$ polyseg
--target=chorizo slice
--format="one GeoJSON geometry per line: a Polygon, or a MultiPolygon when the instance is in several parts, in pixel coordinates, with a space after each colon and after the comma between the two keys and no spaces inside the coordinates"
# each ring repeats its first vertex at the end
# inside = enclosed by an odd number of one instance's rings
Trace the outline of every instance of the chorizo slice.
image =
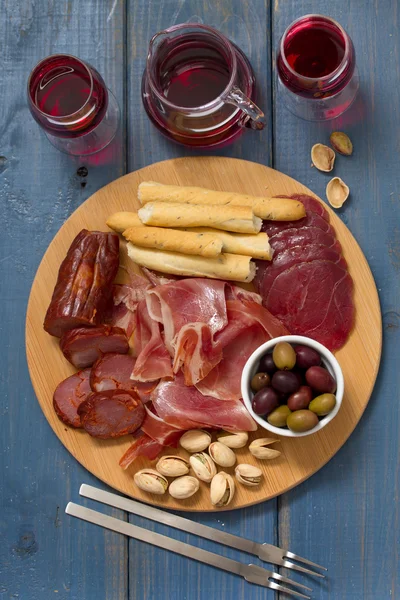
{"type": "Polygon", "coordinates": [[[108,353],[98,359],[91,369],[90,384],[93,391],[99,392],[110,389],[133,390],[137,392],[142,402],[148,402],[150,394],[157,385],[159,381],[144,382],[140,382],[130,378],[136,361],[135,357],[125,354],[108,353]]]}
{"type": "Polygon", "coordinates": [[[73,329],[64,333],[60,341],[60,347],[66,359],[77,368],[84,368],[92,365],[106,353],[126,354],[129,349],[128,340],[124,330],[118,327],[113,327],[109,325],[99,325],[101,326],[90,328],[83,327],[73,329]]]}
{"type": "Polygon", "coordinates": [[[71,427],[77,428],[81,428],[81,420],[78,414],[77,410],[80,404],[85,401],[91,392],[90,383],[90,369],[85,369],[74,374],[62,381],[57,387],[53,396],[53,405],[56,413],[60,420],[71,427]]]}
{"type": "Polygon", "coordinates": [[[117,233],[108,233],[83,229],[74,239],[60,267],[52,298],[44,319],[44,329],[53,336],[60,337],[65,331],[81,326],[90,326],[97,325],[103,321],[111,300],[113,282],[119,268],[119,239],[117,233]]]}
{"type": "Polygon", "coordinates": [[[134,433],[141,425],[144,419],[145,413],[144,407],[138,395],[134,391],[122,390],[107,390],[102,392],[92,392],[85,401],[80,404],[78,408],[78,413],[80,417],[82,426],[89,435],[102,439],[115,438],[134,433]]]}

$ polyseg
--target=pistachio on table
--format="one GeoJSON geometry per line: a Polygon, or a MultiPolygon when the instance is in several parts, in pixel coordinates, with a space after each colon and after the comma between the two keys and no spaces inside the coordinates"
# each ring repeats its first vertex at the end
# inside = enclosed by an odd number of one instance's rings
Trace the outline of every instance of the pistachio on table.
{"type": "Polygon", "coordinates": [[[318,170],[325,172],[329,172],[333,170],[335,159],[335,153],[332,149],[325,145],[318,143],[313,146],[311,150],[311,158],[314,165],[318,170]]]}
{"type": "Polygon", "coordinates": [[[235,475],[237,480],[244,485],[251,487],[257,486],[260,482],[262,478],[262,471],[258,467],[248,464],[242,464],[244,463],[238,465],[235,469],[235,475]]]}
{"type": "Polygon", "coordinates": [[[228,430],[217,436],[217,440],[221,443],[231,448],[236,449],[243,448],[247,444],[248,438],[248,433],[244,431],[228,431],[228,430]]]}
{"type": "Polygon", "coordinates": [[[343,132],[336,131],[331,133],[330,137],[330,141],[333,148],[342,155],[349,156],[353,153],[353,146],[351,141],[349,137],[343,132]]]}
{"type": "Polygon", "coordinates": [[[333,177],[328,183],[326,187],[326,195],[329,202],[334,208],[340,208],[348,198],[350,191],[349,187],[346,185],[340,177],[333,177]]]}
{"type": "Polygon", "coordinates": [[[160,458],[156,465],[156,470],[163,475],[169,477],[176,477],[186,475],[189,471],[189,464],[187,460],[182,457],[173,455],[168,455],[160,458]]]}
{"type": "Polygon", "coordinates": [[[261,460],[270,460],[278,457],[282,452],[266,447],[280,440],[276,439],[270,438],[260,438],[255,440],[250,444],[249,449],[252,455],[261,460]]]}
{"type": "Polygon", "coordinates": [[[170,495],[176,499],[186,499],[194,495],[198,491],[199,487],[199,481],[195,477],[189,476],[184,476],[176,479],[170,484],[169,491],[170,495]]]}
{"type": "Polygon", "coordinates": [[[194,472],[199,479],[207,483],[211,482],[212,479],[217,472],[217,470],[214,462],[210,456],[204,452],[196,453],[191,456],[189,460],[194,472]]]}
{"type": "Polygon", "coordinates": [[[204,451],[208,447],[211,442],[211,435],[207,432],[203,430],[198,429],[194,430],[190,430],[183,434],[180,440],[180,445],[186,450],[191,453],[200,452],[204,451]]]}
{"type": "Polygon", "coordinates": [[[228,505],[231,501],[234,495],[235,491],[235,484],[232,476],[228,474],[223,471],[221,471],[214,476],[211,482],[210,491],[210,495],[211,503],[215,506],[220,507],[224,507],[228,505]]]}
{"type": "Polygon", "coordinates": [[[229,447],[224,444],[220,442],[212,442],[209,447],[209,453],[214,462],[223,467],[229,467],[233,466],[236,462],[236,456],[234,452],[229,447]]]}
{"type": "Polygon", "coordinates": [[[160,495],[165,493],[168,487],[168,482],[164,476],[157,471],[153,469],[143,469],[134,474],[134,481],[137,486],[142,490],[151,493],[160,495]]]}

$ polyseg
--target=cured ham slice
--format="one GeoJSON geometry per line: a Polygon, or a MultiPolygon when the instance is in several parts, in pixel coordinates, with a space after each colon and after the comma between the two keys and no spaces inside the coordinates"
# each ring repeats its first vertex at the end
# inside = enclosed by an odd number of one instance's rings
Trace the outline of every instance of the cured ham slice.
{"type": "Polygon", "coordinates": [[[282,323],[263,307],[251,301],[242,302],[234,301],[227,301],[228,313],[228,326],[216,336],[217,343],[223,346],[223,359],[207,376],[196,384],[196,388],[203,394],[226,401],[241,399],[241,372],[247,360],[254,350],[262,344],[272,338],[290,333],[282,323]]]}
{"type": "Polygon", "coordinates": [[[182,367],[186,385],[193,385],[208,375],[213,368],[222,360],[222,348],[220,344],[214,343],[212,334],[209,326],[205,323],[195,323],[181,329],[176,340],[173,344],[176,349],[174,359],[173,370],[176,374],[182,367]]]}
{"type": "Polygon", "coordinates": [[[115,284],[113,287],[113,303],[110,313],[107,318],[107,322],[114,326],[120,327],[124,329],[129,340],[133,332],[135,324],[135,314],[138,303],[145,298],[146,291],[151,287],[151,283],[145,278],[135,274],[130,274],[130,284],[115,284]]]}
{"type": "Polygon", "coordinates": [[[62,381],[57,387],[54,393],[53,400],[53,405],[56,413],[60,420],[71,427],[81,428],[81,421],[77,411],[80,404],[87,398],[91,391],[89,380],[90,376],[90,369],[85,369],[74,374],[62,381]]]}
{"type": "Polygon", "coordinates": [[[134,352],[137,357],[132,373],[132,379],[143,382],[150,381],[154,381],[164,377],[172,377],[173,375],[171,358],[161,336],[160,325],[150,317],[145,300],[139,302],[135,315],[135,319],[134,352]]]}
{"type": "Polygon", "coordinates": [[[162,450],[163,446],[146,435],[142,435],[137,438],[120,459],[119,464],[125,471],[139,456],[143,456],[151,460],[155,459],[162,450]]]}
{"type": "Polygon", "coordinates": [[[327,220],[314,212],[309,211],[304,218],[300,219],[297,221],[263,221],[262,231],[266,232],[270,238],[281,231],[291,228],[310,227],[316,227],[324,231],[333,234],[333,229],[327,220]]]}
{"type": "Polygon", "coordinates": [[[334,235],[328,232],[325,232],[318,228],[314,227],[304,227],[299,229],[295,228],[285,230],[275,235],[270,238],[270,242],[275,254],[294,246],[306,246],[310,244],[325,245],[325,246],[332,247],[339,252],[341,252],[341,245],[334,235]]]}
{"type": "Polygon", "coordinates": [[[123,329],[106,325],[99,325],[101,326],[88,328],[83,327],[72,329],[64,333],[60,340],[60,347],[66,359],[77,368],[82,368],[90,366],[105,353],[112,352],[123,354],[127,353],[129,349],[128,340],[123,329]]]}
{"type": "Polygon", "coordinates": [[[170,446],[177,447],[180,438],[183,434],[185,430],[177,428],[167,423],[153,412],[145,405],[146,415],[142,424],[141,429],[146,435],[163,446],[170,446]]]}
{"type": "Polygon", "coordinates": [[[298,334],[310,337],[320,342],[333,351],[343,346],[352,328],[354,319],[354,306],[352,297],[353,283],[349,273],[339,265],[327,260],[315,260],[311,262],[300,263],[284,271],[277,276],[264,299],[265,305],[272,313],[282,321],[292,334],[298,334]]]}
{"type": "Polygon", "coordinates": [[[202,394],[194,387],[185,386],[183,375],[178,374],[173,381],[161,381],[151,395],[153,405],[158,415],[167,423],[183,429],[189,429],[199,427],[209,427],[226,429],[236,431],[255,431],[257,426],[241,402],[236,400],[219,400],[202,394]]]}
{"type": "Polygon", "coordinates": [[[93,391],[99,392],[111,389],[132,390],[136,391],[143,402],[147,402],[151,391],[156,387],[158,381],[152,382],[141,382],[131,379],[131,374],[135,365],[136,360],[132,356],[110,353],[100,358],[92,367],[90,375],[90,384],[93,391]]]}

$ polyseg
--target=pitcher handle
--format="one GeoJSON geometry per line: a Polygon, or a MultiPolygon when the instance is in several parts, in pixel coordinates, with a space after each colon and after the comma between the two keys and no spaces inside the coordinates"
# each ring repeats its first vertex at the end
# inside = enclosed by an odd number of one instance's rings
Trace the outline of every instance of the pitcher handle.
{"type": "Polygon", "coordinates": [[[246,96],[243,93],[238,87],[234,86],[224,99],[226,103],[236,106],[244,112],[249,117],[245,125],[255,130],[262,130],[266,125],[266,119],[264,114],[259,107],[246,96]]]}

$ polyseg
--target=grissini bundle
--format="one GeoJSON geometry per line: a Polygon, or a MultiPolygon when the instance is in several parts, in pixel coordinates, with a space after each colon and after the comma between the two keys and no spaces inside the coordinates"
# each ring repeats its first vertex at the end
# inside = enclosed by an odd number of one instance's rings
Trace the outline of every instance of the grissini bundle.
{"type": "Polygon", "coordinates": [[[193,204],[158,202],[149,202],[138,211],[138,215],[143,224],[159,227],[175,228],[200,227],[204,226],[208,227],[241,233],[249,233],[254,234],[259,232],[262,224],[262,220],[254,215],[252,208],[249,206],[223,206],[213,205],[201,206],[193,204]]]}
{"type": "Polygon", "coordinates": [[[140,227],[131,227],[124,231],[123,235],[126,240],[140,247],[152,248],[165,251],[179,252],[183,254],[196,255],[206,257],[215,257],[221,254],[223,245],[222,241],[216,236],[210,233],[184,231],[176,229],[167,229],[156,227],[148,227],[143,225],[140,227]]]}
{"type": "Polygon", "coordinates": [[[118,212],[114,213],[110,216],[106,222],[107,226],[117,232],[122,233],[130,227],[142,227],[143,225],[138,216],[137,212],[118,212]]]}
{"type": "Polygon", "coordinates": [[[149,202],[168,202],[189,204],[231,206],[235,205],[246,206],[251,206],[255,215],[266,220],[273,220],[286,221],[297,220],[305,216],[306,212],[302,203],[297,200],[282,198],[259,197],[229,192],[225,192],[210,190],[202,187],[166,185],[155,182],[149,181],[140,183],[138,190],[138,198],[142,205],[144,205],[149,202]]]}
{"type": "Polygon", "coordinates": [[[251,260],[249,256],[244,256],[232,254],[222,254],[216,258],[206,258],[197,256],[193,256],[172,252],[168,252],[138,247],[129,242],[127,244],[128,256],[137,264],[160,272],[184,276],[202,277],[243,282],[251,282],[255,276],[256,266],[251,260]]]}

